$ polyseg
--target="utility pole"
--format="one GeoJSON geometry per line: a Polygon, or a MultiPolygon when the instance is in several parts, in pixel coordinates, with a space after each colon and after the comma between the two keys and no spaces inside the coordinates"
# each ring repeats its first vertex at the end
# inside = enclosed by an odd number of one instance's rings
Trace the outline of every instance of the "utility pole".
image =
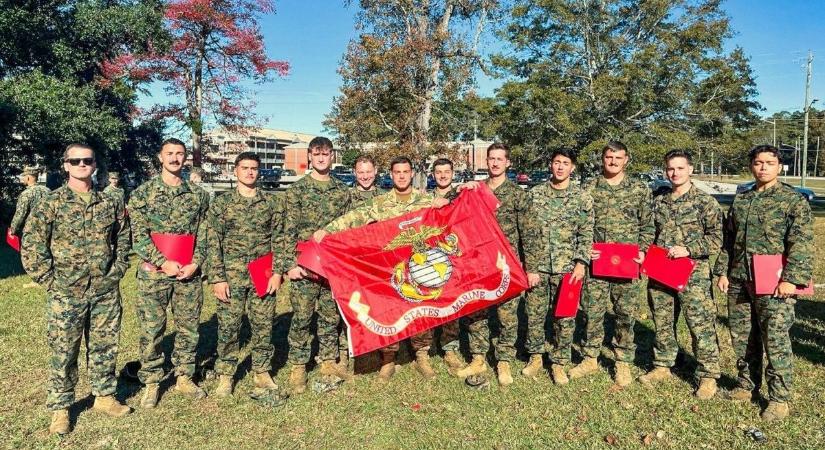
{"type": "Polygon", "coordinates": [[[805,187],[806,182],[807,162],[808,138],[809,112],[812,102],[809,103],[813,55],[809,49],[807,64],[806,88],[805,92],[804,115],[803,148],[802,149],[801,174],[800,186],[805,187]]]}

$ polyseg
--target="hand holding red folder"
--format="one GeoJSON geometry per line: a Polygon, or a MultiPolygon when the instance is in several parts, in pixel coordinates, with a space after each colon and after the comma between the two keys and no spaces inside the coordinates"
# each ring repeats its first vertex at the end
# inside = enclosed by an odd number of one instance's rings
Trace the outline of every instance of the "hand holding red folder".
{"type": "Polygon", "coordinates": [[[639,255],[639,247],[635,244],[604,242],[594,242],[592,248],[601,253],[599,258],[591,261],[591,274],[596,277],[612,278],[637,279],[639,275],[639,264],[635,261],[639,255]]]}
{"type": "MultiPolygon", "coordinates": [[[[753,275],[756,295],[773,295],[778,287],[786,261],[783,255],[775,254],[777,255],[753,255],[753,275]]],[[[814,295],[813,280],[811,280],[806,287],[796,289],[796,295],[814,295]]]]}
{"type": "Polygon", "coordinates": [[[571,283],[571,273],[566,273],[562,278],[558,290],[558,294],[556,307],[554,315],[558,318],[564,318],[575,317],[577,313],[580,301],[581,293],[583,284],[581,279],[571,283]]]}
{"type": "Polygon", "coordinates": [[[187,234],[151,233],[150,236],[154,244],[160,253],[168,260],[177,262],[183,266],[191,264],[194,253],[195,237],[194,235],[187,234]]]}
{"type": "Polygon", "coordinates": [[[321,262],[319,246],[317,242],[313,239],[300,242],[295,246],[298,253],[297,264],[321,276],[326,278],[323,267],[321,262]]]}
{"type": "Polygon", "coordinates": [[[19,237],[12,234],[10,229],[8,229],[6,237],[6,241],[15,251],[20,252],[20,245],[21,247],[20,239],[19,237]]]}
{"type": "Polygon", "coordinates": [[[672,258],[668,257],[668,250],[655,245],[651,245],[647,252],[641,268],[641,273],[646,274],[649,278],[654,280],[679,292],[684,290],[693,271],[696,263],[690,257],[672,258]]]}
{"type": "Polygon", "coordinates": [[[271,252],[250,262],[247,266],[250,276],[250,278],[255,288],[257,296],[261,298],[267,296],[268,285],[269,281],[273,274],[272,268],[273,256],[271,252]]]}

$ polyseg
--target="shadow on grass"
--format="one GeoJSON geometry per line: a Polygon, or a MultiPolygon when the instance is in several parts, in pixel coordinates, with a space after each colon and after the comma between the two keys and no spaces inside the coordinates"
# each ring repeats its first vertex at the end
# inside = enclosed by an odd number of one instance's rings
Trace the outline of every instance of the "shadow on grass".
{"type": "Polygon", "coordinates": [[[0,243],[0,279],[26,274],[22,266],[19,254],[13,249],[4,243],[0,243]]]}
{"type": "Polygon", "coordinates": [[[807,299],[798,299],[795,310],[796,312],[796,321],[790,332],[794,354],[799,357],[804,358],[814,364],[821,365],[825,365],[825,302],[807,299]]]}

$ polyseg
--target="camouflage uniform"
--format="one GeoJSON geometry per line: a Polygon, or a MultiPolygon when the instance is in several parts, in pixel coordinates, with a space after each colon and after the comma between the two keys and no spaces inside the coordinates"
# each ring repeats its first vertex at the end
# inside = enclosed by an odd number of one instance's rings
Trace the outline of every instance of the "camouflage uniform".
{"type": "MultiPolygon", "coordinates": [[[[593,200],[595,221],[594,226],[594,242],[611,242],[637,244],[643,253],[653,240],[655,230],[651,212],[651,192],[643,182],[626,175],[618,185],[612,187],[602,176],[591,182],[585,188],[593,200]]],[[[604,317],[611,302],[616,316],[616,331],[613,340],[614,354],[617,361],[624,362],[631,362],[635,356],[634,325],[638,312],[641,287],[640,281],[609,280],[589,277],[585,283],[582,301],[585,325],[585,338],[583,349],[585,356],[595,358],[599,355],[605,334],[604,317]]]]}
{"type": "MultiPolygon", "coordinates": [[[[298,242],[310,239],[313,233],[326,225],[331,218],[338,217],[348,210],[351,195],[348,186],[333,177],[324,183],[306,175],[291,185],[285,192],[285,211],[283,236],[279,254],[275,254],[273,263],[280,273],[286,272],[297,265],[296,246],[298,242]]],[[[308,279],[290,280],[290,296],[293,312],[289,333],[289,362],[294,365],[306,365],[310,359],[312,337],[309,330],[313,314],[317,313],[318,358],[322,361],[336,360],[337,354],[337,328],[340,317],[328,286],[323,286],[308,279]]]]}
{"type": "Polygon", "coordinates": [[[46,186],[34,185],[26,188],[19,196],[14,216],[10,224],[9,229],[13,235],[21,237],[25,224],[27,219],[40,201],[48,196],[51,192],[46,186]]]}
{"type": "Polygon", "coordinates": [[[119,187],[115,187],[110,184],[103,189],[103,194],[114,196],[119,199],[122,203],[126,204],[126,193],[124,189],[119,187]]]}
{"type": "MultiPolygon", "coordinates": [[[[423,193],[413,190],[407,199],[402,198],[393,190],[385,194],[373,198],[363,205],[334,220],[326,226],[325,230],[332,233],[395,217],[432,206],[433,196],[427,193],[423,193]]],[[[415,351],[424,350],[429,350],[432,340],[432,330],[427,330],[410,338],[411,344],[415,351]]],[[[397,342],[380,350],[386,352],[397,352],[401,345],[397,342]]]]}
{"type": "Polygon", "coordinates": [[[791,187],[781,182],[761,192],[751,189],[736,196],[725,221],[725,238],[723,248],[714,270],[715,275],[727,275],[731,281],[727,295],[732,346],[737,357],[738,381],[739,387],[749,390],[758,390],[761,383],[763,350],[768,360],[766,374],[770,401],[789,402],[793,382],[792,351],[789,331],[794,321],[794,298],[781,299],[770,295],[755,296],[750,289],[752,285],[752,255],[783,254],[788,260],[780,279],[798,285],[807,285],[812,279],[814,248],[814,236],[810,204],[791,187]]]}
{"type": "Polygon", "coordinates": [[[696,378],[720,378],[719,349],[715,325],[716,317],[716,307],[711,294],[710,258],[719,252],[722,241],[722,223],[721,210],[716,200],[693,185],[686,193],[675,199],[668,193],[655,197],[653,205],[653,213],[656,230],[655,244],[664,248],[679,246],[687,247],[690,257],[696,264],[685,289],[680,293],[650,280],[648,284],[649,301],[653,314],[656,332],[654,351],[654,366],[670,368],[674,366],[678,351],[676,331],[676,321],[680,310],[684,310],[686,320],[691,336],[697,361],[696,378]]]}
{"type": "MultiPolygon", "coordinates": [[[[593,237],[594,214],[592,197],[578,186],[571,184],[565,189],[556,189],[548,182],[532,189],[529,194],[530,209],[525,222],[525,264],[529,272],[541,274],[541,284],[527,292],[526,309],[528,324],[527,351],[532,354],[545,353],[545,327],[549,306],[555,302],[557,290],[563,274],[572,272],[576,263],[589,264],[593,237]]],[[[564,365],[570,362],[572,341],[575,328],[575,317],[553,319],[554,344],[550,360],[555,364],[564,365]]]]}
{"type": "MultiPolygon", "coordinates": [[[[488,318],[494,311],[497,315],[500,325],[500,332],[495,350],[496,360],[502,362],[512,362],[516,355],[515,343],[517,338],[518,328],[518,321],[517,312],[519,301],[519,296],[498,305],[491,311],[485,309],[467,316],[470,352],[474,355],[483,355],[487,353],[490,347],[490,331],[488,318]]],[[[496,213],[496,217],[504,234],[508,239],[516,255],[520,255],[523,225],[528,207],[528,193],[508,179],[492,191],[501,204],[496,213]]]]}
{"type": "Polygon", "coordinates": [[[279,248],[282,231],[282,204],[274,195],[266,193],[258,189],[254,197],[244,197],[236,190],[221,195],[211,204],[207,220],[208,240],[206,273],[210,284],[227,282],[231,291],[228,303],[217,301],[218,333],[216,373],[233,376],[237,368],[240,350],[239,338],[243,313],[247,312],[252,335],[250,342],[253,373],[269,372],[275,350],[272,343],[272,330],[275,311],[275,295],[258,297],[247,267],[250,262],[270,252],[275,253],[279,248]]]}
{"type": "Polygon", "coordinates": [[[167,317],[166,309],[171,304],[176,330],[172,360],[176,374],[192,377],[195,371],[196,348],[199,336],[198,329],[203,298],[201,277],[198,271],[189,279],[180,281],[163,273],[159,268],[166,260],[151,240],[150,233],[190,234],[197,236],[192,262],[202,268],[206,258],[206,216],[208,208],[208,194],[188,181],[184,181],[178,186],[168,186],[158,175],[137,188],[133,193],[128,206],[132,224],[133,249],[141,261],[137,273],[137,289],[136,310],[141,329],[140,339],[141,367],[138,375],[143,383],[159,383],[164,375],[163,370],[164,356],[161,350],[161,343],[166,331],[167,317]]]}
{"type": "MultiPolygon", "coordinates": [[[[463,319],[455,319],[440,326],[441,331],[440,342],[442,351],[446,352],[450,351],[458,353],[460,344],[459,338],[460,332],[460,328],[463,323],[463,319]]],[[[443,194],[439,194],[435,189],[430,192],[435,198],[445,198],[449,200],[454,199],[457,195],[455,188],[451,187],[450,190],[443,194]]]]}
{"type": "Polygon", "coordinates": [[[33,279],[47,290],[47,338],[51,351],[47,405],[50,410],[66,409],[74,402],[74,387],[78,380],[78,358],[82,337],[86,334],[88,367],[93,396],[100,397],[115,394],[117,382],[115,371],[122,311],[119,282],[128,267],[128,255],[130,247],[129,222],[119,201],[92,191],[88,202],[65,185],[52,193],[40,202],[26,224],[21,256],[24,267],[33,279]]]}

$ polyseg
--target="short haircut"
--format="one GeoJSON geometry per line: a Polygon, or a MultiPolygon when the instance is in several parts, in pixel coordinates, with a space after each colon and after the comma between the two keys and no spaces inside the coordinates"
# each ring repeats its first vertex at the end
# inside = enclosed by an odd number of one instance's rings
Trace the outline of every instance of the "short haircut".
{"type": "Polygon", "coordinates": [[[160,150],[162,150],[165,146],[169,145],[180,146],[184,148],[184,151],[188,151],[187,150],[186,144],[182,141],[176,138],[167,138],[162,142],[160,146],[160,150]]]}
{"type": "Polygon", "coordinates": [[[390,162],[389,167],[391,172],[393,170],[395,165],[400,164],[408,164],[412,169],[413,167],[412,161],[408,157],[404,156],[400,156],[393,158],[390,162]]]}
{"type": "Polygon", "coordinates": [[[235,166],[237,166],[241,161],[248,160],[256,161],[260,166],[260,157],[257,153],[253,152],[240,152],[235,159],[235,166]]]}
{"type": "Polygon", "coordinates": [[[629,152],[625,144],[620,141],[616,140],[612,140],[607,143],[602,149],[602,154],[601,152],[602,157],[609,151],[617,152],[624,151],[628,157],[629,156],[629,152]]]}
{"type": "Polygon", "coordinates": [[[453,171],[453,163],[450,159],[444,158],[438,158],[433,162],[432,166],[432,170],[434,171],[436,167],[436,166],[449,165],[451,171],[452,169],[453,171]]]}
{"type": "Polygon", "coordinates": [[[762,144],[752,147],[748,153],[750,163],[753,163],[758,155],[762,153],[770,153],[774,155],[778,159],[781,161],[781,154],[778,148],[772,145],[766,144],[762,144]]]}
{"type": "Polygon", "coordinates": [[[205,174],[205,170],[203,168],[199,167],[192,167],[190,170],[190,176],[193,175],[197,175],[203,178],[205,174]]]}
{"type": "Polygon", "coordinates": [[[369,155],[364,154],[360,154],[355,160],[352,167],[355,169],[359,163],[369,163],[373,165],[373,167],[377,167],[375,160],[369,155]]]}
{"type": "Polygon", "coordinates": [[[571,160],[574,165],[577,164],[577,153],[574,149],[560,148],[553,151],[551,155],[550,161],[552,162],[556,156],[563,156],[571,160]]]}
{"type": "Polygon", "coordinates": [[[78,142],[72,142],[67,145],[64,150],[63,159],[67,159],[70,150],[76,148],[87,149],[91,151],[94,158],[95,153],[93,148],[87,144],[78,142]]]}
{"type": "Polygon", "coordinates": [[[508,146],[502,143],[497,142],[492,144],[488,147],[486,151],[486,155],[489,157],[490,152],[496,150],[501,150],[505,151],[505,156],[509,161],[510,157],[510,150],[508,146]]]}
{"type": "Polygon", "coordinates": [[[323,137],[319,136],[314,138],[310,141],[308,145],[308,149],[319,148],[319,147],[324,148],[328,148],[332,151],[334,147],[330,139],[323,137]]]}
{"type": "Polygon", "coordinates": [[[686,159],[689,165],[693,165],[692,156],[690,152],[686,150],[675,149],[667,152],[664,157],[664,161],[666,165],[671,159],[678,158],[682,158],[686,159]]]}

